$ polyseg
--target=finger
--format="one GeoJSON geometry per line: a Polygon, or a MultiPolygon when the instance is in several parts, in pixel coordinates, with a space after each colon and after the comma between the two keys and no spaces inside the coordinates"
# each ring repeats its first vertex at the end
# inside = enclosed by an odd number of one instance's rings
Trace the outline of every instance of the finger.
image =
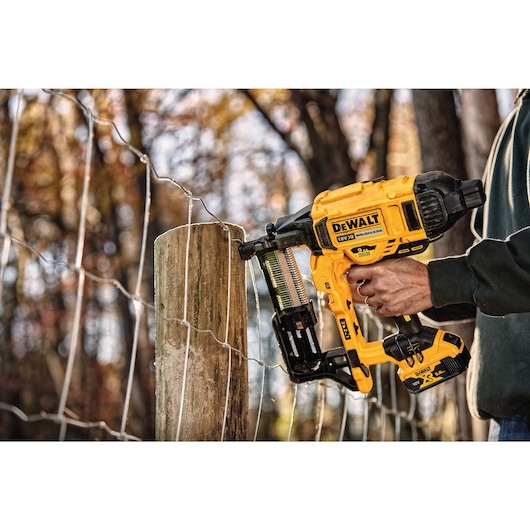
{"type": "Polygon", "coordinates": [[[373,295],[371,296],[366,296],[365,299],[365,304],[369,307],[375,310],[377,314],[382,307],[382,306],[377,300],[375,296],[373,295]]]}
{"type": "Polygon", "coordinates": [[[364,297],[364,303],[370,307],[375,309],[379,309],[383,305],[381,303],[374,294],[369,294],[364,297]]]}
{"type": "Polygon", "coordinates": [[[380,317],[387,317],[394,316],[384,307],[386,306],[379,305],[375,310],[376,314],[380,317]]]}
{"type": "Polygon", "coordinates": [[[357,285],[357,292],[359,296],[363,298],[372,297],[377,294],[376,290],[373,287],[370,282],[371,281],[365,281],[357,285]]]}
{"type": "Polygon", "coordinates": [[[361,266],[352,266],[347,273],[347,279],[350,284],[354,284],[360,282],[369,281],[371,278],[370,270],[365,266],[359,267],[361,266]]]}
{"type": "Polygon", "coordinates": [[[357,281],[357,292],[361,298],[362,297],[366,295],[362,293],[360,289],[364,286],[366,282],[363,280],[361,281],[357,281]]]}

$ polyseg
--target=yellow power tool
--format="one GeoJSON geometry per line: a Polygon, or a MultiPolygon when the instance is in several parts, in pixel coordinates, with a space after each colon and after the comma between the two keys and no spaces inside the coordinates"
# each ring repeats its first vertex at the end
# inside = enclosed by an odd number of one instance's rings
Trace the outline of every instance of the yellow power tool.
{"type": "Polygon", "coordinates": [[[320,193],[311,204],[294,214],[280,218],[266,227],[266,236],[239,245],[240,258],[246,260],[257,257],[267,283],[275,311],[271,321],[291,380],[296,383],[328,378],[354,391],[369,393],[373,385],[370,366],[388,362],[398,365],[397,374],[411,393],[417,393],[463,373],[468,366],[470,355],[462,339],[456,334],[422,325],[417,315],[405,315],[394,318],[398,330],[381,341],[365,341],[352,299],[350,287],[345,275],[352,264],[371,264],[381,260],[423,253],[432,241],[440,237],[471,209],[481,205],[486,201],[481,180],[461,181],[442,171],[431,171],[420,175],[360,182],[320,193]],[[334,314],[343,346],[322,352],[315,331],[317,320],[312,303],[306,292],[293,252],[295,247],[308,247],[311,251],[310,263],[313,282],[317,290],[329,294],[329,307],[334,314]]]}

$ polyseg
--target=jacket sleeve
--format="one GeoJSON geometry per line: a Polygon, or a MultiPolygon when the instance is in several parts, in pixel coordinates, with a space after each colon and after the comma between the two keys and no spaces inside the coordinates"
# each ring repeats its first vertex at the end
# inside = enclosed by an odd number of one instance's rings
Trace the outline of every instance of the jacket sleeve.
{"type": "Polygon", "coordinates": [[[469,249],[465,255],[432,260],[428,265],[429,278],[434,307],[439,308],[452,304],[473,304],[486,315],[500,316],[512,313],[530,312],[530,226],[515,233],[505,240],[483,239],[469,249]]]}

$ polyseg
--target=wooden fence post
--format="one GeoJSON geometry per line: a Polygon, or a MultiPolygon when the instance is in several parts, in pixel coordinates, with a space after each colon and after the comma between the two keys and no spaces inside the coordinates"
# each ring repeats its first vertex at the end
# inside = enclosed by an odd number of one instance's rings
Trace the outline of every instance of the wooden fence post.
{"type": "Polygon", "coordinates": [[[245,263],[239,256],[236,239],[244,240],[243,229],[235,225],[215,223],[199,223],[177,227],[159,236],[154,245],[156,328],[155,362],[156,368],[156,406],[155,435],[157,440],[205,441],[248,440],[248,397],[247,338],[246,331],[247,321],[245,263]]]}

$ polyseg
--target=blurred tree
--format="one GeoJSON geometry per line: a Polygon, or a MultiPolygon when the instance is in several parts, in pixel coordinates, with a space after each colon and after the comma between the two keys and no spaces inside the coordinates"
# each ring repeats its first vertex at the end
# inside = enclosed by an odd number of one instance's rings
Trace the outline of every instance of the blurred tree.
{"type": "MultiPolygon", "coordinates": [[[[460,92],[462,130],[467,169],[470,178],[481,179],[496,134],[499,129],[501,122],[496,91],[492,89],[465,89],[460,92]]],[[[487,423],[471,418],[471,431],[473,440],[483,441],[487,439],[487,423]]]]}
{"type": "Polygon", "coordinates": [[[373,172],[375,177],[382,176],[388,176],[388,159],[390,136],[390,120],[393,90],[383,89],[375,90],[374,99],[375,114],[370,141],[370,150],[374,152],[373,172]]]}
{"type": "Polygon", "coordinates": [[[349,152],[349,142],[342,129],[340,117],[337,112],[339,90],[304,90],[295,89],[282,93],[285,119],[280,122],[274,119],[278,112],[276,100],[264,96],[261,91],[244,90],[245,95],[250,99],[272,128],[298,156],[306,168],[314,193],[355,182],[356,174],[349,152]]]}
{"type": "MultiPolygon", "coordinates": [[[[413,90],[413,99],[421,147],[422,165],[422,171],[442,170],[461,180],[467,180],[468,176],[461,131],[461,125],[457,113],[455,101],[455,92],[451,90],[413,90]]],[[[437,242],[433,246],[436,257],[448,255],[448,253],[460,253],[465,251],[472,242],[472,237],[469,227],[469,215],[462,219],[437,242]]]]}
{"type": "MultiPolygon", "coordinates": [[[[421,147],[423,171],[438,170],[444,171],[462,180],[481,177],[492,142],[499,125],[497,99],[494,91],[482,91],[478,90],[457,92],[453,90],[413,90],[413,99],[421,147]]],[[[464,253],[474,243],[470,227],[471,212],[462,219],[440,239],[433,244],[434,257],[442,257],[464,253]]],[[[460,377],[450,383],[444,391],[452,387],[456,397],[455,401],[462,439],[472,439],[473,435],[472,422],[465,399],[465,378],[460,377]]],[[[468,348],[473,344],[474,320],[454,324],[449,327],[456,333],[462,336],[468,348]]]]}
{"type": "Polygon", "coordinates": [[[481,179],[492,144],[501,122],[496,91],[492,89],[463,89],[459,93],[461,111],[460,112],[463,140],[467,171],[471,179],[481,179]]]}

